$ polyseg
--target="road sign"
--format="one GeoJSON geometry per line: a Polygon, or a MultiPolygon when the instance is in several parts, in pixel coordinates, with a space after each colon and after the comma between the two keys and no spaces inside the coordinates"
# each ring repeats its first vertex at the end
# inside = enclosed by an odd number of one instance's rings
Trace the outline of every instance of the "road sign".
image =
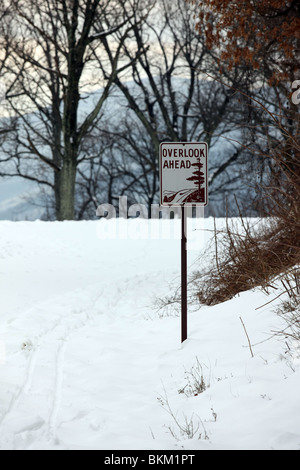
{"type": "Polygon", "coordinates": [[[185,206],[189,206],[194,205],[203,206],[207,205],[208,199],[208,181],[207,176],[208,160],[208,147],[206,143],[200,142],[166,142],[160,144],[159,161],[160,159],[160,204],[163,206],[181,206],[181,216],[182,220],[181,229],[182,232],[181,237],[181,343],[187,339],[187,312],[188,308],[187,293],[187,243],[186,222],[185,206]]]}
{"type": "Polygon", "coordinates": [[[193,205],[206,206],[208,201],[207,174],[207,168],[208,148],[205,142],[166,142],[160,144],[160,202],[162,206],[168,206],[172,205],[179,206],[189,206],[193,205]]]}

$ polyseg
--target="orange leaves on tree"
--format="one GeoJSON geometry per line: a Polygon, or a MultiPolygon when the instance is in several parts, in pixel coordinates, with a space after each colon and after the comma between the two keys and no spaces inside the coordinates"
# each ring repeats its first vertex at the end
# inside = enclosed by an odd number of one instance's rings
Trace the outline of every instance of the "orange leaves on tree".
{"type": "Polygon", "coordinates": [[[197,29],[206,35],[206,41],[209,48],[217,47],[221,50],[222,59],[227,61],[229,68],[238,63],[245,63],[259,69],[259,63],[267,59],[273,54],[274,73],[282,76],[288,74],[287,67],[291,70],[299,67],[300,41],[300,0],[267,0],[263,1],[259,0],[206,0],[205,2],[193,0],[186,0],[197,4],[199,13],[197,29]]]}

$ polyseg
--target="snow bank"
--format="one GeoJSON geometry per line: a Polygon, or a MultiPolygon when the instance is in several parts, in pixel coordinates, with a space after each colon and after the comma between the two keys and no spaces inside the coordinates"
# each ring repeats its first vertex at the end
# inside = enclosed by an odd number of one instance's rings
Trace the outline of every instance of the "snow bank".
{"type": "MultiPolygon", "coordinates": [[[[273,304],[257,309],[270,299],[258,290],[249,291],[219,306],[190,308],[188,320],[188,341],[180,344],[180,318],[172,308],[164,315],[157,311],[156,298],[172,294],[180,284],[180,221],[122,221],[102,221],[96,222],[0,222],[0,283],[1,287],[0,340],[0,449],[30,450],[45,449],[165,450],[264,449],[300,449],[300,373],[298,355],[286,357],[284,342],[271,333],[281,326],[273,304]],[[252,358],[241,319],[246,327],[254,354],[252,358]],[[203,387],[202,393],[196,387],[200,381],[203,387]]],[[[188,259],[190,273],[201,264],[198,259],[201,249],[205,249],[213,224],[212,219],[202,219],[189,228],[190,249],[188,259]]]]}

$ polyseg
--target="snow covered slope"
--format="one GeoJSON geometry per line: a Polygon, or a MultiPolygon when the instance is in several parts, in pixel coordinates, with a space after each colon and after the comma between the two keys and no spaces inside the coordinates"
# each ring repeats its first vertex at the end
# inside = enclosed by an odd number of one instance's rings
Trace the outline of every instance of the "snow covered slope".
{"type": "MultiPolygon", "coordinates": [[[[247,449],[300,449],[300,362],[297,355],[285,357],[285,344],[271,333],[282,326],[271,305],[255,310],[271,299],[257,290],[246,292],[230,301],[214,307],[190,306],[188,322],[188,341],[180,343],[180,318],[172,305],[165,315],[157,311],[156,297],[172,294],[180,283],[180,260],[179,221],[161,221],[162,233],[160,239],[156,222],[133,220],[119,222],[102,220],[98,222],[0,222],[0,284],[1,288],[0,323],[0,449],[112,449],[180,450],[247,449]],[[251,340],[254,357],[251,356],[241,317],[251,340]]],[[[205,249],[210,233],[190,226],[189,239],[194,238],[188,255],[189,273],[201,265],[197,259],[201,249],[205,249]]],[[[210,219],[197,221],[199,229],[212,229],[214,222],[210,219]]]]}

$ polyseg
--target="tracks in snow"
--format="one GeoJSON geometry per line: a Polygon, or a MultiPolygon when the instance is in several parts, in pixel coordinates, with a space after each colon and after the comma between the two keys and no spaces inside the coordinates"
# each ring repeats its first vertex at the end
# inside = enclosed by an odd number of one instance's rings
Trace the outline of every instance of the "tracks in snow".
{"type": "MultiPolygon", "coordinates": [[[[13,355],[24,354],[25,369],[22,382],[13,393],[6,409],[0,417],[0,449],[8,447],[12,449],[26,449],[30,448],[31,443],[39,439],[36,433],[40,436],[45,435],[53,442],[57,442],[56,433],[58,416],[63,395],[65,359],[65,353],[68,345],[68,341],[72,334],[84,327],[100,313],[96,306],[103,290],[96,289],[91,300],[89,298],[84,306],[84,302],[74,310],[74,303],[70,294],[65,297],[61,297],[61,303],[53,302],[51,306],[45,304],[39,305],[39,317],[44,314],[46,320],[47,326],[41,330],[35,341],[29,341],[26,346],[19,346],[22,350],[13,355]],[[28,416],[28,410],[32,408],[26,405],[36,399],[40,407],[36,408],[36,416],[28,416]],[[58,312],[53,314],[53,320],[49,319],[49,311],[58,312]],[[19,426],[17,422],[27,424],[19,426]]],[[[36,309],[32,308],[29,313],[32,323],[36,309]]]]}
{"type": "MultiPolygon", "coordinates": [[[[81,425],[94,427],[98,429],[106,419],[110,422],[112,409],[103,408],[103,404],[113,388],[113,405],[123,406],[123,402],[119,403],[122,396],[118,376],[122,377],[124,387],[136,387],[124,372],[127,366],[135,362],[130,349],[121,350],[114,344],[116,331],[123,336],[123,322],[128,316],[130,323],[137,316],[141,319],[142,307],[149,304],[149,300],[144,297],[144,283],[150,284],[157,275],[151,276],[136,276],[111,284],[107,283],[72,292],[50,302],[37,305],[16,319],[14,325],[15,330],[22,331],[22,325],[28,323],[30,333],[27,347],[14,353],[17,361],[10,366],[19,367],[21,353],[24,365],[20,379],[14,389],[8,383],[8,388],[14,391],[9,404],[0,418],[0,449],[34,449],[51,447],[64,448],[57,437],[74,430],[74,424],[82,433],[81,425]],[[80,346],[85,348],[85,337],[91,338],[93,348],[82,352],[76,349],[76,342],[79,337],[80,346]],[[101,339],[107,345],[107,335],[111,336],[115,350],[101,350],[101,339]],[[97,377],[93,377],[93,367],[97,364],[98,371],[97,377]],[[87,423],[84,414],[91,412],[87,423]],[[85,368],[89,382],[85,383],[85,368]],[[112,367],[107,368],[108,357],[112,367]],[[95,408],[97,416],[92,412],[95,408]]],[[[135,375],[139,375],[144,368],[138,364],[135,375]]],[[[132,404],[125,402],[126,409],[131,409],[132,404]]]]}

